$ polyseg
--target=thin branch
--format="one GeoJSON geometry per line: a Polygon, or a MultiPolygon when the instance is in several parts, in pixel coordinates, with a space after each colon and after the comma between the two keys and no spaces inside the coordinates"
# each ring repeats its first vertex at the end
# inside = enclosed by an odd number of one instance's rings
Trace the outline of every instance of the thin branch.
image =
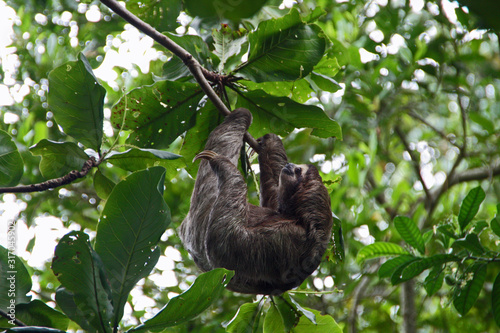
{"type": "MultiPolygon", "coordinates": [[[[101,0],[101,2],[125,20],[142,32],[170,51],[176,56],[180,58],[188,68],[204,92],[220,112],[226,116],[231,113],[230,111],[213,89],[209,82],[207,81],[207,77],[217,81],[214,77],[215,74],[208,71],[188,52],[169,38],[159,32],[148,24],[138,18],[115,0],[101,0]]],[[[260,146],[254,138],[247,132],[244,137],[245,141],[258,153],[260,150],[260,146]]]]}
{"type": "Polygon", "coordinates": [[[0,193],[24,193],[45,191],[49,189],[55,188],[72,183],[74,180],[85,177],[91,169],[99,164],[94,157],[92,157],[85,162],[81,170],[82,171],[73,170],[64,176],[54,179],[49,180],[41,183],[35,184],[12,187],[8,187],[0,188],[0,193]]]}

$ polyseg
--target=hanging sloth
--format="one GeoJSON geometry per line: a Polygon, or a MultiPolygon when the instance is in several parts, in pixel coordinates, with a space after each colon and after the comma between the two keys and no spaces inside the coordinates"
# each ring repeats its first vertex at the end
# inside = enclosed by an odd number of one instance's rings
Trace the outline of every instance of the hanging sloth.
{"type": "Polygon", "coordinates": [[[261,207],[248,203],[246,182],[237,168],[240,150],[243,144],[243,135],[251,124],[252,116],[248,109],[239,108],[233,112],[210,134],[204,150],[194,158],[201,161],[191,200],[190,209],[180,228],[180,237],[199,268],[204,271],[220,267],[236,271],[228,286],[231,290],[244,293],[276,295],[298,286],[318,267],[329,241],[333,222],[329,194],[316,168],[312,165],[296,165],[288,162],[285,150],[279,136],[270,133],[258,139],[261,148],[259,154],[261,207]]]}

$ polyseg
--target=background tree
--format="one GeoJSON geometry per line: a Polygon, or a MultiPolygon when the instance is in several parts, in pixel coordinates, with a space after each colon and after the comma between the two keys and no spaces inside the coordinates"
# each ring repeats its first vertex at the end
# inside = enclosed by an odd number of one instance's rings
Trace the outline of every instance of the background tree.
{"type": "MultiPolygon", "coordinates": [[[[2,62],[0,156],[0,185],[3,192],[27,191],[19,194],[2,194],[2,224],[5,231],[16,222],[18,253],[27,263],[13,259],[17,274],[16,323],[60,329],[102,331],[130,329],[154,314],[165,304],[170,303],[149,325],[174,331],[244,331],[248,326],[257,331],[333,329],[336,321],[344,331],[464,331],[496,332],[500,323],[499,236],[500,232],[498,175],[500,171],[498,132],[500,127],[498,18],[500,6],[493,1],[302,1],[297,4],[277,1],[227,2],[169,0],[153,2],[125,1],[128,9],[170,39],[148,39],[146,25],[137,29],[107,7],[114,2],[36,1],[9,1],[0,5],[6,32],[0,52],[2,62]],[[225,105],[230,107],[247,107],[254,113],[254,124],[249,131],[255,138],[270,130],[282,135],[291,161],[317,163],[332,196],[332,210],[340,218],[346,243],[344,264],[328,260],[296,291],[271,301],[222,291],[224,270],[205,275],[180,298],[174,296],[185,291],[199,274],[174,232],[187,212],[196,166],[190,163],[211,130],[221,120],[225,105]],[[58,238],[57,250],[41,263],[30,264],[45,238],[58,238]],[[123,215],[145,223],[137,234],[127,233],[123,215]],[[147,251],[120,249],[123,240],[149,244],[147,251]],[[112,256],[140,261],[140,268],[120,265],[112,256]],[[93,278],[77,282],[66,277],[72,271],[93,278]],[[152,207],[156,213],[151,216],[129,207],[152,207]],[[56,225],[52,233],[42,235],[42,225],[56,225]],[[31,184],[38,184],[40,193],[32,193],[31,184]],[[74,122],[82,107],[86,116],[74,122]],[[95,290],[100,297],[92,298],[88,291],[95,290]],[[112,235],[115,226],[124,232],[112,235]],[[182,46],[193,58],[174,46],[182,46]],[[217,94],[210,93],[208,81],[217,94]]],[[[9,271],[9,238],[4,236],[0,253],[1,275],[9,271]]],[[[8,315],[8,285],[1,285],[0,308],[8,315]]],[[[341,254],[338,242],[330,254],[331,259],[341,254]]],[[[9,316],[0,325],[9,327],[9,316]]],[[[250,188],[257,187],[249,175],[250,188]]]]}

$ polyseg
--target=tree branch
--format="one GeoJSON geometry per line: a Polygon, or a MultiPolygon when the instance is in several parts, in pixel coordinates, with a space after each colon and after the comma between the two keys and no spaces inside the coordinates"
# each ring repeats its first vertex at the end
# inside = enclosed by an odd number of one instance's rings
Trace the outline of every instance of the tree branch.
{"type": "MultiPolygon", "coordinates": [[[[142,32],[170,51],[176,56],[180,58],[188,68],[200,86],[207,96],[221,113],[226,116],[231,113],[230,111],[212,88],[206,77],[213,78],[213,73],[208,72],[192,55],[165,35],[162,34],[148,24],[141,20],[123,6],[119,4],[116,0],[101,0],[101,2],[125,20],[142,32]]],[[[254,138],[246,131],[244,139],[258,154],[260,150],[260,146],[254,138]]]]}
{"type": "Polygon", "coordinates": [[[35,184],[12,187],[8,187],[0,188],[0,193],[20,193],[39,192],[69,184],[77,179],[85,177],[91,169],[99,164],[93,156],[84,163],[81,171],[73,170],[64,176],[54,179],[49,180],[41,183],[35,184]]]}

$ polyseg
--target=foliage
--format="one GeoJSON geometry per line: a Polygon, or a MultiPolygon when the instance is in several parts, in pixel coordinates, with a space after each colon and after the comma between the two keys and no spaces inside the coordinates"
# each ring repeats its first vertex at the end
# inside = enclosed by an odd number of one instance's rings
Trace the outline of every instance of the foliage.
{"type": "MultiPolygon", "coordinates": [[[[0,92],[10,92],[0,108],[0,184],[2,192],[12,192],[12,185],[52,184],[92,162],[87,176],[61,188],[35,193],[3,194],[1,205],[19,207],[19,215],[6,218],[7,237],[0,248],[0,276],[16,270],[15,317],[30,327],[14,327],[9,316],[9,285],[0,284],[0,310],[8,316],[0,321],[2,329],[58,332],[82,329],[92,332],[129,331],[216,332],[321,332],[402,330],[403,326],[435,331],[497,331],[500,324],[500,271],[498,265],[500,235],[499,136],[500,129],[498,15],[500,5],[493,1],[459,1],[460,5],[444,1],[344,1],[304,0],[288,8],[279,1],[248,1],[240,6],[233,1],[125,1],[128,9],[186,50],[208,71],[216,71],[220,80],[211,82],[220,98],[231,108],[247,107],[255,117],[249,131],[255,138],[271,131],[282,136],[291,161],[317,164],[330,194],[336,222],[332,245],[319,269],[296,290],[277,297],[258,298],[223,291],[233,272],[217,270],[200,275],[174,232],[187,212],[197,164],[191,162],[222,117],[181,60],[158,45],[133,53],[149,40],[97,1],[10,1],[0,4],[0,12],[16,14],[10,40],[3,44],[0,92]],[[26,264],[47,235],[37,232],[48,216],[57,218],[63,231],[59,237],[51,263],[26,264]],[[30,230],[15,239],[26,248],[11,248],[15,230],[30,230]],[[414,295],[407,295],[405,286],[413,286],[414,295]],[[166,286],[166,275],[177,282],[166,286]],[[341,234],[348,240],[344,251],[341,234]]],[[[249,176],[249,199],[256,204],[258,185],[249,176]]]]}

